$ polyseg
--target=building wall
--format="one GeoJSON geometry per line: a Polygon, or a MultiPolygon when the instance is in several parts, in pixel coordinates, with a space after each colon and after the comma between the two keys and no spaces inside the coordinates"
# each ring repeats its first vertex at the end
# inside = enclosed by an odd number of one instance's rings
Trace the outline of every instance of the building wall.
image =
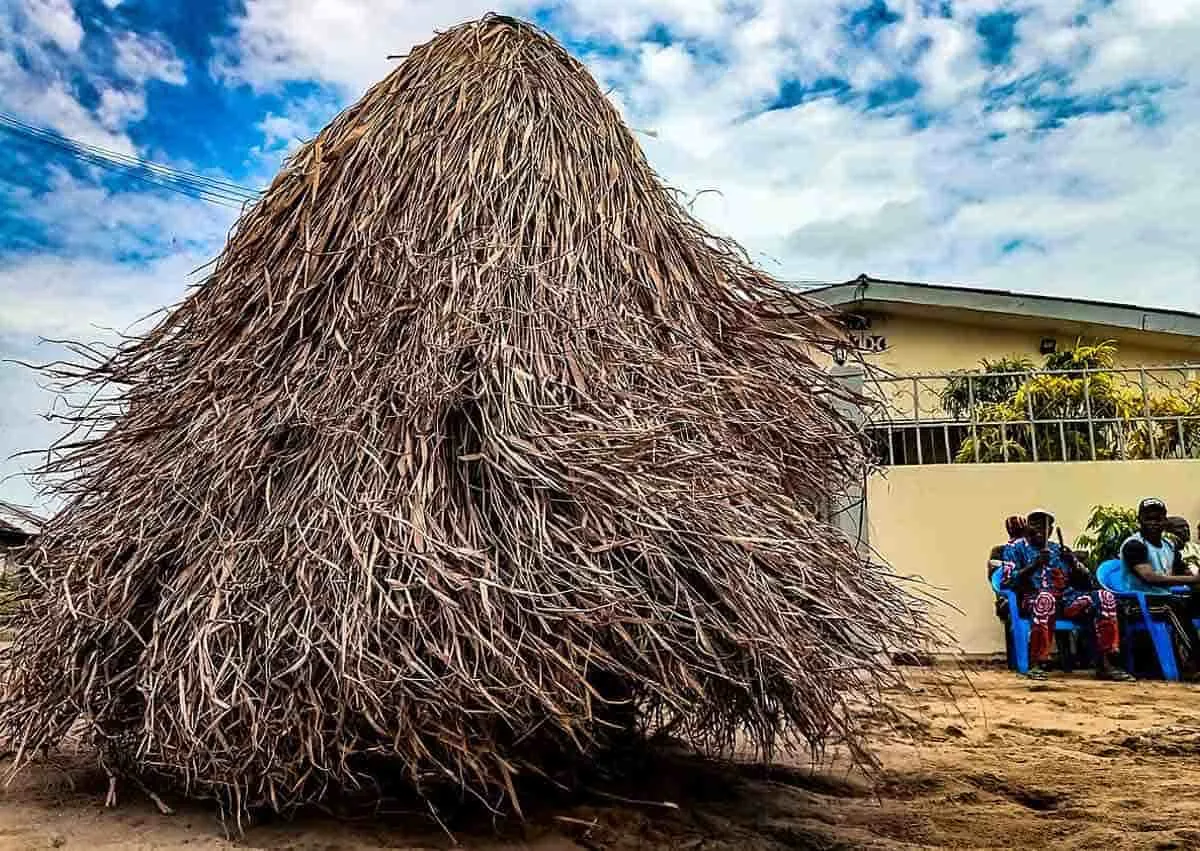
{"type": "MultiPolygon", "coordinates": [[[[1052,328],[991,326],[903,315],[875,318],[870,329],[857,333],[866,362],[897,374],[918,374],[939,373],[975,368],[983,358],[991,360],[1015,355],[1028,357],[1040,364],[1039,344],[1043,337],[1054,336],[1062,348],[1073,346],[1076,336],[1052,328]],[[885,351],[873,353],[871,349],[879,345],[879,340],[870,338],[882,338],[886,343],[885,351]]],[[[1126,366],[1175,364],[1200,359],[1200,355],[1187,351],[1177,340],[1154,334],[1140,334],[1126,333],[1119,340],[1119,364],[1126,366]]]]}
{"type": "Polygon", "coordinates": [[[1172,512],[1200,521],[1200,460],[963,465],[896,467],[868,482],[867,509],[870,544],[900,573],[921,575],[947,605],[940,608],[962,651],[974,654],[1004,652],[1003,630],[994,615],[992,593],[986,582],[986,562],[990,548],[1004,540],[1003,518],[1041,506],[1055,512],[1069,544],[1083,529],[1093,506],[1100,504],[1135,505],[1141,498],[1152,495],[1165,499],[1172,512]]]}

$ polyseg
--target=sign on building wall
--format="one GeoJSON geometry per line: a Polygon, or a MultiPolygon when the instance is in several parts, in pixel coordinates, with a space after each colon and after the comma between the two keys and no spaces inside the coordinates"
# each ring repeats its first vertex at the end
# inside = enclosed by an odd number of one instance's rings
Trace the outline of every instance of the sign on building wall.
{"type": "Polygon", "coordinates": [[[888,349],[888,342],[885,334],[876,319],[868,315],[853,315],[846,318],[852,340],[860,353],[866,355],[875,355],[885,353],[888,349]]]}

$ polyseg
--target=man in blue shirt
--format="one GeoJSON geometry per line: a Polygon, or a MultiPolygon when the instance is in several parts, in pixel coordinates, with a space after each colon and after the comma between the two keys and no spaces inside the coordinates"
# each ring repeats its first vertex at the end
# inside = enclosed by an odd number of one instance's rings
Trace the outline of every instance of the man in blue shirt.
{"type": "Polygon", "coordinates": [[[1050,512],[1040,509],[1027,514],[1026,536],[1005,549],[1004,561],[1012,563],[1012,573],[1002,584],[1018,593],[1023,612],[1031,617],[1030,656],[1031,666],[1027,676],[1036,679],[1045,679],[1044,663],[1049,658],[1053,637],[1055,620],[1061,617],[1090,625],[1094,632],[1097,661],[1097,677],[1127,682],[1133,678],[1116,663],[1119,650],[1119,634],[1116,599],[1112,591],[1095,589],[1090,573],[1069,548],[1050,541],[1055,519],[1050,512]]]}

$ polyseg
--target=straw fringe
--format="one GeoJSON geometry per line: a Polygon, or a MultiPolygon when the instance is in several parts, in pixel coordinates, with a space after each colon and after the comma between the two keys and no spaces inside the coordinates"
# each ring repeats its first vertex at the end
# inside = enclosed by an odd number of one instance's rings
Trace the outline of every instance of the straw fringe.
{"type": "Polygon", "coordinates": [[[583,67],[542,31],[503,17],[456,26],[422,47],[293,156],[260,202],[243,216],[207,280],[152,330],[109,353],[79,347],[80,365],[51,369],[56,378],[101,384],[120,406],[95,403],[77,415],[82,432],[48,468],[68,502],[38,539],[13,645],[4,660],[0,725],[24,763],[58,743],[80,718],[112,773],[179,783],[191,794],[215,796],[240,814],[257,805],[283,810],[373,783],[377,758],[401,765],[418,789],[447,782],[515,807],[514,777],[592,758],[620,726],[667,724],[709,753],[728,753],[743,732],[762,753],[791,742],[858,741],[848,708],[895,680],[883,654],[929,636],[923,606],[815,516],[818,506],[867,474],[864,436],[837,409],[851,400],[808,355],[837,336],[818,308],[783,291],[734,245],[706,233],[654,176],[631,134],[583,67]],[[784,330],[775,307],[782,299],[814,319],[784,330]]]}

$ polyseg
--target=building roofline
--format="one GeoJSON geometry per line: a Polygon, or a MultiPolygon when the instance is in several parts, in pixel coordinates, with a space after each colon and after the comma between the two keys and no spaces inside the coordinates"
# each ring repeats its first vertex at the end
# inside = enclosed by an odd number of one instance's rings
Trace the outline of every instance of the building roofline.
{"type": "Polygon", "coordinates": [[[832,307],[871,303],[891,303],[999,314],[1140,331],[1200,337],[1200,314],[1180,310],[1142,307],[1126,304],[1066,297],[1019,293],[1002,290],[879,279],[864,274],[851,281],[806,290],[802,295],[832,307]]]}
{"type": "Polygon", "coordinates": [[[13,532],[30,536],[39,533],[45,524],[45,520],[30,510],[13,504],[0,501],[0,530],[9,530],[13,532]]]}
{"type": "Polygon", "coordinates": [[[34,536],[11,527],[0,522],[0,554],[9,549],[17,549],[27,545],[34,536]]]}

